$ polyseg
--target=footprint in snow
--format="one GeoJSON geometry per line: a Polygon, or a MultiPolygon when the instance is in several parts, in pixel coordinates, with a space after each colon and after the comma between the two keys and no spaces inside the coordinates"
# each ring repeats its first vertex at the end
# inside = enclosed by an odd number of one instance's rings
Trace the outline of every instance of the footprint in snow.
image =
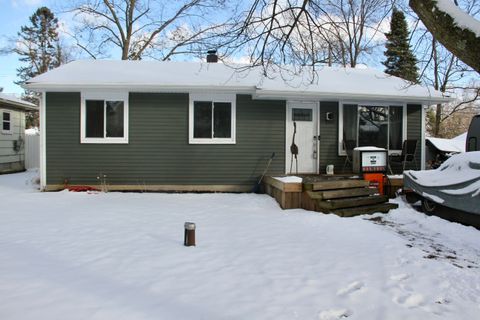
{"type": "Polygon", "coordinates": [[[319,319],[322,320],[336,320],[340,319],[347,318],[353,314],[353,312],[347,309],[328,309],[330,310],[321,311],[319,314],[319,319]]]}
{"type": "Polygon", "coordinates": [[[413,308],[418,307],[423,305],[425,300],[423,295],[415,293],[410,295],[398,296],[393,298],[393,301],[407,308],[413,308]]]}
{"type": "Polygon", "coordinates": [[[399,281],[397,282],[403,281],[411,277],[409,276],[411,275],[405,274],[396,274],[398,275],[394,275],[390,276],[390,279],[394,281],[399,281]]]}
{"type": "Polygon", "coordinates": [[[357,281],[350,283],[348,286],[337,291],[337,295],[342,296],[350,294],[363,288],[364,287],[364,283],[359,281],[357,281]]]}

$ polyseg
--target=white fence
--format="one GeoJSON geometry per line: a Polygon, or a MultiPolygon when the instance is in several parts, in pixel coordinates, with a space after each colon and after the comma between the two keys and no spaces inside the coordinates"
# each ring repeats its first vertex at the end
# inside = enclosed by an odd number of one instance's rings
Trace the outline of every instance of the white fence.
{"type": "Polygon", "coordinates": [[[39,133],[34,133],[36,134],[26,134],[25,137],[25,168],[28,169],[35,168],[39,168],[40,160],[40,137],[39,133]]]}

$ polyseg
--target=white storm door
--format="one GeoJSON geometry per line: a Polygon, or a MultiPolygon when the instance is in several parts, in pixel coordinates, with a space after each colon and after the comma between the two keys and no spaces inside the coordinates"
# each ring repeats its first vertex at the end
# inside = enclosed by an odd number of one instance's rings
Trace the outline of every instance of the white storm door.
{"type": "Polygon", "coordinates": [[[315,102],[296,102],[290,101],[287,106],[286,141],[286,173],[291,174],[300,173],[304,174],[313,173],[318,173],[318,104],[315,102]],[[296,164],[295,157],[292,156],[291,149],[292,141],[298,148],[298,170],[296,170],[296,164]],[[296,124],[296,132],[294,137],[294,127],[296,124]]]}

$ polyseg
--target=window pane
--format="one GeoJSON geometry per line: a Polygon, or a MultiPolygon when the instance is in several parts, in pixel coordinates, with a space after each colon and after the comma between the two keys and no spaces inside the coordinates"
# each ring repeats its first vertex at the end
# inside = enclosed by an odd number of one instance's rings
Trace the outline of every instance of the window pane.
{"type": "Polygon", "coordinates": [[[123,101],[106,101],[106,137],[124,137],[124,105],[123,101]]]}
{"type": "Polygon", "coordinates": [[[212,102],[194,101],[194,138],[212,138],[212,102]]]}
{"type": "Polygon", "coordinates": [[[374,146],[383,148],[387,148],[388,120],[388,107],[376,106],[360,106],[358,115],[359,117],[359,127],[358,146],[374,146]]]}
{"type": "Polygon", "coordinates": [[[3,120],[6,121],[10,121],[10,113],[8,112],[3,112],[3,120]]]}
{"type": "Polygon", "coordinates": [[[312,109],[293,108],[292,111],[292,120],[295,121],[312,121],[312,109]]]}
{"type": "Polygon", "coordinates": [[[10,122],[8,122],[4,121],[3,123],[3,127],[2,125],[4,131],[10,131],[10,122]]]}
{"type": "Polygon", "coordinates": [[[214,103],[214,138],[231,138],[231,103],[214,103]]]}
{"type": "Polygon", "coordinates": [[[358,105],[344,105],[343,110],[343,139],[347,142],[349,146],[354,145],[356,146],[357,138],[357,127],[358,119],[357,121],[358,109],[358,105]]]}
{"type": "Polygon", "coordinates": [[[104,138],[104,100],[86,100],[86,137],[93,138],[104,138]]]}
{"type": "Polygon", "coordinates": [[[389,141],[390,149],[397,150],[402,150],[402,135],[403,113],[403,106],[390,106],[389,114],[390,118],[389,125],[390,125],[389,132],[389,141]]]}

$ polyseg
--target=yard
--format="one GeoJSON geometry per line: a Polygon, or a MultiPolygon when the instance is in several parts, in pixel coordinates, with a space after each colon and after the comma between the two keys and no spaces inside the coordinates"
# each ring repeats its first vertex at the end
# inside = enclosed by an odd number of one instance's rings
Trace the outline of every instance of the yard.
{"type": "Polygon", "coordinates": [[[480,231],[419,213],[398,199],[400,208],[388,214],[345,218],[300,210],[282,211],[272,198],[263,195],[237,194],[75,193],[71,192],[43,193],[36,191],[35,172],[0,175],[0,319],[116,319],[414,319],[475,319],[480,312],[480,231]],[[183,225],[186,220],[197,223],[197,247],[183,247],[183,225]]]}

